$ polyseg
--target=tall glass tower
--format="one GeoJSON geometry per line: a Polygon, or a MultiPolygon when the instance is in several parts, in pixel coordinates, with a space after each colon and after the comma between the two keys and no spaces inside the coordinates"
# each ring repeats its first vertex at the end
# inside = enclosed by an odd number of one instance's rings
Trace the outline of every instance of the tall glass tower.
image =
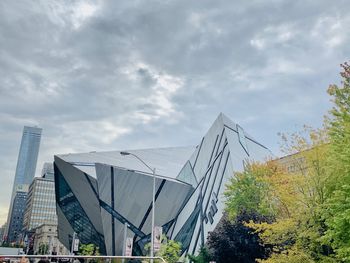
{"type": "MultiPolygon", "coordinates": [[[[31,183],[34,177],[36,169],[38,154],[40,145],[42,130],[41,128],[24,126],[20,148],[18,157],[16,170],[11,199],[7,222],[13,222],[13,206],[14,197],[16,196],[17,189],[27,189],[31,183]]],[[[9,227],[6,232],[6,236],[10,236],[9,229],[9,227]]]]}
{"type": "MultiPolygon", "coordinates": [[[[23,132],[19,154],[17,164],[13,190],[19,185],[22,184],[30,185],[35,174],[36,167],[41,138],[42,129],[37,127],[30,127],[24,126],[23,132]]],[[[16,193],[12,193],[13,196],[16,193]]]]}

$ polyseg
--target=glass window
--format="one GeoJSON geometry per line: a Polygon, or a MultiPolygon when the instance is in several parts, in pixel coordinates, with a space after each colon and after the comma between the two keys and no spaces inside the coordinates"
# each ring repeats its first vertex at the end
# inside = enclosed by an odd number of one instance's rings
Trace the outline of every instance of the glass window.
{"type": "Polygon", "coordinates": [[[198,205],[187,220],[176,236],[175,239],[175,241],[180,242],[182,245],[182,253],[183,253],[187,250],[189,246],[195,229],[196,223],[198,219],[200,211],[200,205],[198,205]]]}
{"type": "Polygon", "coordinates": [[[237,123],[237,129],[239,141],[241,145],[249,157],[249,153],[246,139],[244,131],[242,127],[240,127],[237,123]]]}
{"type": "Polygon", "coordinates": [[[65,180],[59,169],[55,169],[57,172],[58,178],[56,187],[57,191],[58,199],[58,204],[72,227],[77,234],[82,243],[86,243],[87,244],[92,242],[99,247],[102,253],[105,253],[104,238],[100,233],[98,233],[81,206],[78,200],[73,193],[67,182],[65,180]]]}
{"type": "Polygon", "coordinates": [[[188,161],[182,169],[177,177],[177,179],[183,182],[190,184],[195,187],[198,185],[197,180],[193,172],[190,162],[188,161]]]}

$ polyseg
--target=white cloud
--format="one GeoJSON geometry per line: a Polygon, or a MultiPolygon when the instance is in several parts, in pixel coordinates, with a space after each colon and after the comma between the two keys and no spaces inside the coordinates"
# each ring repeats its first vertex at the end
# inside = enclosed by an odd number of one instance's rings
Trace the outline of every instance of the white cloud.
{"type": "Polygon", "coordinates": [[[257,38],[258,37],[255,38],[250,40],[250,44],[254,47],[260,50],[264,49],[264,48],[266,44],[264,40],[265,39],[257,38]]]}
{"type": "Polygon", "coordinates": [[[139,110],[133,114],[134,119],[142,121],[145,124],[158,119],[172,115],[171,121],[174,122],[176,121],[175,115],[181,116],[176,112],[172,98],[184,85],[185,82],[183,78],[166,73],[151,66],[143,62],[138,62],[122,68],[121,72],[127,75],[130,81],[135,81],[140,78],[149,78],[153,80],[150,88],[143,97],[134,99],[141,105],[146,104],[152,105],[152,111],[146,110],[147,111],[139,110]],[[139,75],[140,72],[144,73],[147,76],[139,75]]]}
{"type": "Polygon", "coordinates": [[[73,25],[76,30],[88,19],[93,16],[98,9],[98,5],[91,2],[81,1],[76,4],[73,9],[72,18],[73,25]]]}
{"type": "Polygon", "coordinates": [[[341,45],[345,43],[348,35],[347,33],[349,26],[350,21],[349,17],[340,17],[338,14],[334,16],[323,16],[318,19],[311,31],[311,35],[327,48],[328,53],[329,52],[341,45]]]}
{"type": "Polygon", "coordinates": [[[286,43],[290,41],[294,38],[295,38],[297,33],[295,28],[293,25],[289,24],[284,24],[280,25],[269,25],[262,30],[262,31],[257,33],[250,41],[250,45],[258,49],[258,50],[262,50],[266,48],[271,48],[276,45],[281,45],[286,43]]]}
{"type": "Polygon", "coordinates": [[[77,121],[66,123],[62,130],[63,134],[61,135],[66,138],[60,138],[67,141],[74,141],[75,147],[80,147],[84,145],[92,147],[90,143],[97,144],[109,144],[123,135],[131,131],[130,127],[125,127],[119,124],[113,122],[117,120],[110,119],[110,120],[83,121],[77,121]]]}

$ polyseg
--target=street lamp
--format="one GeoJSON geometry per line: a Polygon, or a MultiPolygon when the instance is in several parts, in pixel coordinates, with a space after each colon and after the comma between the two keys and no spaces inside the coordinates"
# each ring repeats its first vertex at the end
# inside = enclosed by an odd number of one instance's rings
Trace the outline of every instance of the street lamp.
{"type": "MultiPolygon", "coordinates": [[[[152,257],[154,257],[154,228],[155,210],[155,178],[156,168],[152,168],[139,157],[135,154],[129,152],[123,151],[119,153],[124,156],[129,155],[131,155],[137,159],[141,162],[152,172],[153,178],[152,200],[152,219],[151,228],[152,226],[151,233],[151,247],[150,256],[152,257]]],[[[151,263],[153,263],[153,258],[151,259],[151,263]]]]}

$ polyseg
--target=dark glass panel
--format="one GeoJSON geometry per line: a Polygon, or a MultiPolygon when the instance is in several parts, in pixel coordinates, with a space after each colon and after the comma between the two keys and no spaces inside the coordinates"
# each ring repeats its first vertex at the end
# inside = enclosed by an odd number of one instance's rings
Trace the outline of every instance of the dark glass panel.
{"type": "Polygon", "coordinates": [[[101,253],[104,254],[106,253],[103,235],[97,232],[95,228],[91,222],[77,199],[60,171],[55,164],[55,173],[56,201],[75,232],[76,232],[79,238],[81,243],[87,244],[92,243],[99,247],[101,253]]]}
{"type": "Polygon", "coordinates": [[[186,251],[188,248],[190,244],[195,228],[198,218],[200,211],[200,205],[198,205],[187,220],[181,229],[178,233],[175,238],[175,241],[180,242],[182,246],[182,253],[186,251]]]}

